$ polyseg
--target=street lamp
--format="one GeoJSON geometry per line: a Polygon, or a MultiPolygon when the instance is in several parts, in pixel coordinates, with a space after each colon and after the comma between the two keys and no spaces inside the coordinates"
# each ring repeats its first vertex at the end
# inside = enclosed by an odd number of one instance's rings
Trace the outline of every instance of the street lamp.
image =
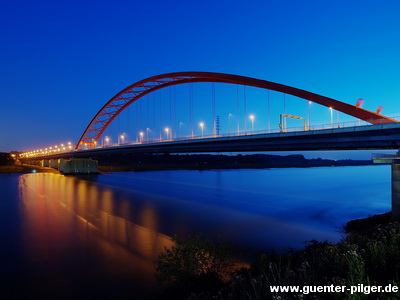
{"type": "Polygon", "coordinates": [[[179,135],[181,139],[182,137],[182,131],[181,133],[182,130],[182,126],[185,124],[183,122],[179,122],[179,135]]]}
{"type": "Polygon", "coordinates": [[[169,139],[169,133],[170,131],[168,127],[167,127],[163,130],[165,130],[167,138],[168,141],[169,139]]]}
{"type": "Polygon", "coordinates": [[[148,143],[149,139],[149,133],[151,130],[151,129],[147,127],[146,130],[146,140],[148,143]]]}
{"type": "Polygon", "coordinates": [[[249,117],[252,123],[252,133],[254,133],[254,123],[255,117],[252,113],[249,117]]]}
{"type": "Polygon", "coordinates": [[[199,125],[201,128],[202,134],[202,138],[204,135],[204,122],[200,122],[199,125]]]}
{"type": "Polygon", "coordinates": [[[228,115],[228,136],[230,136],[230,119],[233,115],[230,113],[228,115]]]}
{"type": "Polygon", "coordinates": [[[311,111],[310,108],[312,101],[308,101],[308,130],[312,129],[311,128],[311,124],[310,126],[311,121],[309,120],[311,120],[310,111],[311,111]]]}
{"type": "Polygon", "coordinates": [[[119,141],[119,145],[122,144],[124,144],[125,134],[121,134],[120,137],[119,141]]]}
{"type": "Polygon", "coordinates": [[[139,138],[140,136],[139,140],[141,144],[143,141],[144,132],[143,134],[142,130],[140,133],[139,131],[139,138]]]}
{"type": "Polygon", "coordinates": [[[331,126],[333,129],[333,108],[331,107],[329,107],[330,111],[331,126]]]}
{"type": "Polygon", "coordinates": [[[106,146],[108,146],[109,138],[107,135],[103,140],[103,147],[106,146]]]}

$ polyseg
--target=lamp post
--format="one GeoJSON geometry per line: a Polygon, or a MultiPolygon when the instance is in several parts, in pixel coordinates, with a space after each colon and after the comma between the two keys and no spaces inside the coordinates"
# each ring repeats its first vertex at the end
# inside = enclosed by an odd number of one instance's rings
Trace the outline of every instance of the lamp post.
{"type": "Polygon", "coordinates": [[[169,133],[170,131],[168,127],[167,127],[163,130],[165,130],[167,138],[168,141],[169,139],[169,133]]]}
{"type": "Polygon", "coordinates": [[[106,137],[103,139],[103,147],[108,146],[109,141],[109,137],[108,136],[104,136],[106,137]]]}
{"type": "Polygon", "coordinates": [[[148,126],[146,129],[146,141],[149,142],[149,133],[151,130],[148,126]]]}
{"type": "Polygon", "coordinates": [[[313,102],[309,101],[308,102],[308,130],[312,129],[311,128],[311,117],[310,113],[311,115],[311,109],[310,111],[311,103],[313,102]]]}
{"type": "Polygon", "coordinates": [[[333,127],[333,108],[331,107],[329,107],[330,111],[331,126],[332,129],[333,127]]]}
{"type": "Polygon", "coordinates": [[[139,139],[140,143],[143,143],[143,138],[144,134],[141,130],[141,132],[139,132],[139,136],[140,138],[139,139]]]}
{"type": "Polygon", "coordinates": [[[185,124],[183,122],[179,122],[179,137],[182,138],[182,126],[185,124]]]}
{"type": "Polygon", "coordinates": [[[204,122],[200,122],[199,125],[201,129],[202,133],[202,138],[204,135],[204,122]]]}
{"type": "Polygon", "coordinates": [[[233,115],[231,113],[230,112],[228,115],[228,136],[230,136],[230,122],[231,124],[230,119],[233,115]]]}
{"type": "Polygon", "coordinates": [[[255,117],[252,113],[249,117],[252,123],[252,133],[254,133],[254,123],[255,117]]]}

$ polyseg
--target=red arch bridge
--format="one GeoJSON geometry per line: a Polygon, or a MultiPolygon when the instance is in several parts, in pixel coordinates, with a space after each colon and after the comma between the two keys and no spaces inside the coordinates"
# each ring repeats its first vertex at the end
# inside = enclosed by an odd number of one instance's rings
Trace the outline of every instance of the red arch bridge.
{"type": "MultiPolygon", "coordinates": [[[[400,149],[400,122],[380,114],[380,109],[375,112],[364,109],[359,105],[353,105],[320,95],[300,89],[264,80],[241,76],[228,74],[204,72],[178,72],[155,76],[137,82],[129,86],[118,93],[102,107],[89,124],[77,144],[75,150],[71,151],[31,152],[22,160],[36,164],[40,162],[61,170],[61,165],[72,173],[77,170],[79,161],[87,164],[97,158],[131,154],[223,152],[287,151],[328,150],[392,149],[400,149]],[[276,131],[260,132],[246,131],[246,123],[243,121],[245,129],[234,134],[219,134],[217,119],[215,113],[215,97],[213,93],[213,134],[209,136],[203,136],[204,123],[200,122],[202,132],[201,136],[194,136],[193,131],[185,138],[177,138],[172,136],[171,132],[166,132],[167,136],[158,140],[143,139],[143,131],[140,139],[133,143],[120,143],[119,137],[118,145],[104,144],[99,143],[101,137],[116,118],[132,104],[140,100],[149,100],[145,96],[165,88],[183,84],[198,83],[204,82],[233,84],[239,86],[249,86],[268,90],[277,92],[303,99],[311,103],[315,103],[331,108],[331,125],[326,128],[316,128],[310,126],[310,117],[306,118],[284,113],[280,115],[280,128],[276,131]],[[346,114],[363,121],[363,126],[338,126],[333,126],[332,117],[332,110],[346,114]],[[299,130],[287,130],[285,123],[286,118],[293,118],[304,121],[304,126],[299,130]]],[[[393,186],[392,201],[393,214],[400,215],[400,163],[400,157],[393,157],[389,159],[382,157],[381,162],[392,162],[392,182],[393,186]]],[[[97,171],[97,166],[85,165],[85,169],[89,173],[92,167],[97,171]]],[[[190,115],[191,121],[193,112],[192,99],[190,99],[190,115]]],[[[250,115],[253,127],[254,116],[250,115]]],[[[246,105],[243,113],[246,118],[246,105]]]]}
{"type": "MultiPolygon", "coordinates": [[[[213,152],[288,151],[323,150],[391,149],[400,149],[400,123],[396,120],[362,108],[358,105],[353,105],[297,88],[259,79],[229,74],[205,72],[177,72],[154,76],[137,82],[122,90],[113,97],[102,107],[89,124],[76,145],[75,151],[63,152],[42,153],[41,157],[90,157],[96,154],[138,153],[180,153],[213,152]],[[172,136],[154,141],[148,142],[142,139],[133,143],[122,143],[112,146],[99,143],[101,137],[115,119],[132,104],[140,100],[149,100],[145,96],[158,90],[177,85],[195,83],[200,82],[225,83],[240,86],[249,86],[294,96],[301,99],[328,107],[332,110],[352,116],[365,122],[365,126],[335,127],[314,129],[306,122],[306,118],[297,117],[289,114],[281,114],[281,119],[290,117],[304,120],[304,125],[301,130],[288,131],[281,120],[279,131],[275,132],[256,133],[245,130],[234,135],[219,135],[213,129],[213,135],[208,137],[200,136],[194,137],[193,133],[186,138],[174,139],[172,136]]],[[[213,112],[213,121],[215,130],[215,112],[213,112]]]]}

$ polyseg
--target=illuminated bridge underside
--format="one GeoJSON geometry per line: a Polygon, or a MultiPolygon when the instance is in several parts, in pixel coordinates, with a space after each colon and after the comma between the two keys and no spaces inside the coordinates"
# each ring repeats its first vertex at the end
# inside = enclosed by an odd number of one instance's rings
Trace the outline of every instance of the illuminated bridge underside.
{"type": "MultiPolygon", "coordinates": [[[[142,80],[131,85],[117,94],[103,106],[90,123],[77,144],[76,149],[83,145],[88,145],[93,147],[105,130],[118,115],[131,104],[147,94],[163,88],[175,85],[196,82],[215,82],[237,84],[256,87],[271,90],[288,94],[314,102],[332,108],[336,110],[373,124],[381,124],[397,122],[397,121],[379,114],[330,98],[292,87],[264,80],[241,76],[228,74],[205,72],[178,72],[155,76],[142,80]]],[[[197,139],[194,143],[199,144],[197,139]]]]}
{"type": "Polygon", "coordinates": [[[319,150],[350,150],[383,149],[400,149],[400,123],[392,123],[390,124],[382,124],[354,127],[283,133],[250,135],[244,136],[199,139],[180,141],[162,142],[150,144],[138,144],[126,146],[99,148],[77,151],[49,156],[46,158],[79,157],[90,157],[96,159],[104,155],[110,156],[128,153],[189,153],[212,152],[242,152],[265,151],[296,151],[319,150]]]}

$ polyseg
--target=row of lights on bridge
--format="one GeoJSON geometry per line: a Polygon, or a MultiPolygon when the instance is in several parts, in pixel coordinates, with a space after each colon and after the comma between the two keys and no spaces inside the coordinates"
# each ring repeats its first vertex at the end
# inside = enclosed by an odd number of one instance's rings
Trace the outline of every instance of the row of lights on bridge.
{"type": "MultiPolygon", "coordinates": [[[[47,155],[54,154],[59,152],[63,152],[70,151],[73,149],[71,141],[66,144],[57,145],[39,150],[34,150],[26,152],[20,154],[20,157],[33,157],[41,155],[47,155]]],[[[166,138],[167,140],[171,139],[171,135],[172,131],[169,127],[164,127],[164,131],[166,134],[166,138]]],[[[118,144],[125,144],[126,133],[120,135],[118,139],[118,144]]],[[[254,114],[250,114],[249,119],[252,125],[252,133],[254,130],[254,123],[256,118],[254,114]]],[[[204,132],[205,122],[199,122],[199,126],[201,130],[201,136],[204,137],[204,132]]],[[[110,141],[110,137],[106,136],[103,139],[103,146],[109,145],[110,141]]],[[[143,142],[145,134],[142,130],[139,133],[139,143],[143,142]]],[[[235,115],[228,113],[229,130],[230,132],[230,118],[235,115]]],[[[331,114],[331,123],[333,122],[332,117],[332,112],[333,108],[329,107],[331,114]]],[[[146,128],[146,136],[148,136],[148,131],[151,128],[146,128]]],[[[180,127],[184,123],[180,122],[180,127]]],[[[95,140],[94,142],[96,145],[97,143],[95,140]]],[[[312,103],[309,101],[309,105],[312,103]]]]}
{"type": "MultiPolygon", "coordinates": [[[[32,157],[40,155],[47,155],[54,154],[60,152],[72,151],[72,143],[68,141],[68,144],[55,145],[55,146],[42,149],[25,152],[20,154],[21,157],[32,157]]],[[[164,131],[166,134],[166,139],[170,140],[172,136],[172,132],[169,127],[165,127],[164,131]]],[[[126,135],[125,133],[120,135],[118,139],[118,145],[125,143],[126,135]]],[[[254,132],[254,123],[256,118],[254,114],[250,114],[249,119],[252,125],[252,132],[254,132]]],[[[201,130],[201,136],[204,137],[204,132],[205,122],[199,122],[199,126],[201,130]]],[[[110,141],[110,137],[106,136],[103,139],[103,146],[109,145],[110,141]]],[[[139,133],[139,142],[142,143],[144,139],[145,134],[142,130],[139,133]]],[[[228,113],[229,132],[230,130],[230,118],[235,115],[228,113]]],[[[331,123],[333,123],[333,118],[332,114],[333,112],[333,108],[329,107],[331,115],[331,123]]],[[[148,138],[148,131],[152,129],[148,128],[147,127],[146,132],[147,140],[148,138]]],[[[179,126],[184,125],[180,121],[179,126]]],[[[313,102],[309,101],[308,104],[309,105],[313,102]]],[[[97,143],[95,140],[94,142],[95,146],[97,143]]],[[[309,116],[311,111],[308,111],[309,116]]],[[[310,115],[308,118],[310,119],[310,115]]]]}
{"type": "MultiPolygon", "coordinates": [[[[145,134],[148,141],[148,131],[152,131],[150,130],[152,129],[148,128],[146,130],[146,135],[144,131],[140,131],[138,135],[139,139],[139,141],[137,142],[143,143],[145,134]]],[[[171,128],[165,126],[164,131],[166,134],[166,140],[170,140],[172,136],[171,134],[172,134],[171,128]]],[[[255,120],[256,118],[254,114],[250,114],[249,117],[250,122],[251,120],[251,124],[252,128],[251,131],[254,132],[254,126],[255,120]]],[[[124,134],[120,135],[118,139],[118,145],[126,143],[125,142],[126,136],[125,132],[124,134]]],[[[310,106],[312,103],[312,101],[308,101],[308,129],[310,129],[310,106]]],[[[205,123],[202,121],[198,124],[201,130],[201,135],[203,138],[204,134],[205,123]]],[[[110,137],[106,136],[103,139],[103,147],[110,144],[110,137]]],[[[230,127],[231,119],[234,115],[230,113],[228,115],[228,129],[230,135],[230,127]]],[[[331,125],[333,128],[333,107],[329,107],[331,118],[331,125]]],[[[361,104],[357,102],[357,107],[361,107],[362,102],[361,104]]],[[[179,125],[180,128],[183,124],[181,121],[179,125]]],[[[94,142],[95,146],[97,143],[95,140],[94,142]]],[[[378,114],[381,111],[377,111],[378,114]]]]}
{"type": "MultiPolygon", "coordinates": [[[[166,135],[166,140],[170,140],[172,131],[170,127],[166,127],[165,126],[164,131],[166,135]]],[[[126,134],[124,133],[119,136],[118,144],[124,144],[126,138],[126,134]]],[[[105,136],[103,139],[103,146],[108,145],[109,145],[110,141],[111,140],[109,136],[105,136]]],[[[205,123],[203,122],[199,122],[199,126],[201,130],[201,135],[203,138],[204,134],[204,131],[205,123]]],[[[140,130],[139,135],[139,143],[143,142],[145,134],[145,132],[140,130]]],[[[252,123],[252,131],[254,131],[254,127],[255,115],[251,114],[249,117],[252,123]]],[[[146,134],[148,140],[148,131],[152,131],[150,130],[152,129],[148,128],[146,130],[146,134]]],[[[180,121],[179,126],[183,125],[182,121],[181,123],[180,121]]],[[[229,118],[234,115],[230,114],[229,113],[229,118]]],[[[97,143],[95,140],[94,142],[95,146],[97,143]]]]}
{"type": "MultiPolygon", "coordinates": [[[[310,113],[310,106],[312,103],[312,101],[308,101],[308,129],[309,131],[311,126],[310,121],[311,118],[310,113]]],[[[252,132],[254,132],[254,124],[256,118],[254,114],[250,114],[249,119],[252,125],[252,132]]],[[[171,139],[171,134],[172,132],[170,128],[167,127],[163,129],[165,130],[167,140],[171,139]]],[[[201,136],[204,137],[204,132],[205,122],[199,122],[199,126],[201,130],[201,136]]],[[[118,144],[123,144],[125,141],[125,133],[120,135],[118,140],[118,144]]],[[[333,126],[333,107],[329,107],[330,113],[330,120],[332,128],[333,126]]],[[[139,131],[139,142],[143,142],[145,134],[143,131],[139,131]]],[[[230,120],[234,115],[230,113],[228,115],[228,130],[230,135],[230,120]]],[[[363,105],[364,100],[360,98],[357,102],[357,107],[359,108],[363,105]]],[[[103,147],[105,144],[109,144],[110,139],[107,135],[103,140],[103,147]]],[[[152,131],[148,127],[146,130],[146,139],[148,139],[148,131],[152,131]]],[[[384,107],[380,106],[377,111],[378,115],[380,113],[383,108],[384,107]]],[[[184,125],[180,121],[179,126],[184,125]]],[[[302,119],[306,118],[299,118],[302,119]]],[[[338,117],[339,120],[339,114],[338,117]]]]}
{"type": "MultiPolygon", "coordinates": [[[[20,157],[33,157],[43,155],[47,155],[70,151],[73,149],[72,143],[68,142],[67,144],[62,144],[38,150],[34,150],[25,152],[19,154],[20,157]]],[[[166,134],[166,139],[171,141],[172,137],[172,131],[169,127],[165,127],[164,131],[166,134]]],[[[118,136],[118,145],[125,143],[126,133],[118,136]]],[[[252,132],[254,132],[255,115],[250,113],[249,118],[252,125],[252,132]]],[[[308,100],[308,129],[310,129],[310,106],[312,102],[308,100]]],[[[205,122],[199,122],[199,126],[201,130],[201,137],[204,137],[204,132],[205,122]]],[[[103,139],[103,147],[110,144],[110,137],[106,136],[103,139]]],[[[145,134],[142,130],[139,133],[139,142],[142,143],[144,139],[145,134]]],[[[228,130],[230,135],[230,120],[234,115],[230,113],[228,115],[228,130]]],[[[333,127],[333,107],[329,107],[331,118],[331,124],[333,127]]],[[[360,98],[357,102],[358,109],[363,104],[364,100],[360,98]]],[[[152,131],[150,128],[146,128],[146,138],[148,141],[148,131],[152,131]]],[[[384,107],[380,106],[377,111],[378,115],[383,108],[384,107]]],[[[306,119],[296,116],[292,116],[299,119],[306,119]]],[[[180,121],[179,125],[180,129],[183,124],[180,121]]],[[[290,115],[283,114],[285,117],[290,115]]],[[[97,143],[95,140],[94,142],[95,146],[97,143]]],[[[279,125],[282,126],[282,124],[279,125]]],[[[192,135],[193,138],[193,132],[192,135]]]]}
{"type": "Polygon", "coordinates": [[[73,150],[73,146],[71,142],[67,142],[69,143],[57,145],[49,147],[36,150],[33,150],[21,153],[18,155],[22,158],[26,158],[39,156],[44,155],[49,155],[64,152],[71,151],[73,150]]]}
{"type": "MultiPolygon", "coordinates": [[[[163,129],[166,134],[166,139],[170,141],[172,134],[171,128],[167,127],[163,129]]],[[[126,135],[125,133],[121,135],[120,135],[118,139],[118,145],[126,143],[125,142],[126,135]]],[[[254,114],[250,114],[249,119],[251,122],[252,127],[251,131],[254,132],[254,126],[255,120],[256,118],[254,114]]],[[[308,129],[310,129],[310,106],[312,103],[312,101],[308,101],[308,129]]],[[[205,123],[202,121],[198,124],[201,130],[201,135],[203,138],[204,134],[205,123]]],[[[109,145],[111,138],[107,136],[103,138],[103,146],[109,145]]],[[[140,131],[139,134],[139,140],[138,142],[142,143],[144,139],[145,133],[144,131],[140,131]]],[[[230,127],[231,119],[234,115],[230,113],[228,115],[228,129],[230,135],[230,127]]],[[[333,128],[333,107],[329,107],[331,118],[331,125],[333,128]]],[[[148,128],[146,130],[146,139],[148,139],[148,131],[152,129],[148,128]]],[[[181,121],[179,125],[180,128],[183,124],[181,121]]],[[[358,107],[362,106],[358,103],[357,104],[357,108],[358,107]]],[[[377,111],[378,114],[381,111],[377,111]]],[[[307,127],[306,125],[305,128],[307,127]]]]}

